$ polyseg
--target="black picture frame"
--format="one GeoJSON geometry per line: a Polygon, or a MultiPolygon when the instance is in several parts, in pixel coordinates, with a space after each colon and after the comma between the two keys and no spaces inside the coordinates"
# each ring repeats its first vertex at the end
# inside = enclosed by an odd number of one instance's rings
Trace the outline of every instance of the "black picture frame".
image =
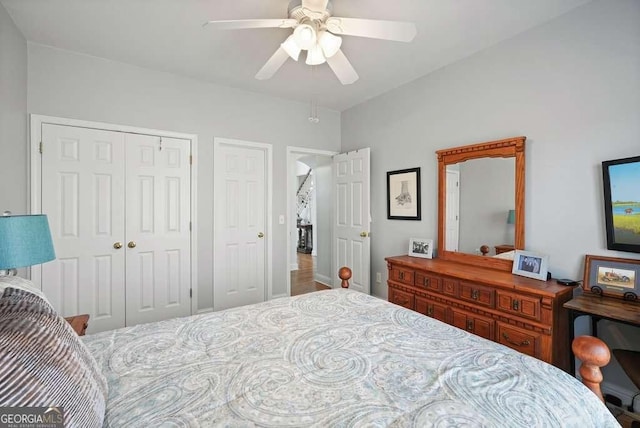
{"type": "Polygon", "coordinates": [[[401,220],[421,220],[421,192],[420,167],[414,168],[391,171],[387,172],[387,218],[401,220]]]}
{"type": "Polygon", "coordinates": [[[608,249],[636,253],[640,253],[640,156],[603,161],[602,163],[604,198],[606,232],[608,249]]]}

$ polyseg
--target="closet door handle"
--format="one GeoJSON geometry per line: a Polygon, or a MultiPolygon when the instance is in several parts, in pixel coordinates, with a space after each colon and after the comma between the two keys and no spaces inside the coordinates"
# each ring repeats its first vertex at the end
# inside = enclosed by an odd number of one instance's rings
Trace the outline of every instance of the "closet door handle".
{"type": "Polygon", "coordinates": [[[135,248],[137,244],[136,245],[135,241],[130,241],[127,246],[130,248],[135,248]]]}
{"type": "Polygon", "coordinates": [[[123,245],[122,244],[121,242],[116,242],[113,244],[113,248],[117,249],[121,249],[123,245]]]}

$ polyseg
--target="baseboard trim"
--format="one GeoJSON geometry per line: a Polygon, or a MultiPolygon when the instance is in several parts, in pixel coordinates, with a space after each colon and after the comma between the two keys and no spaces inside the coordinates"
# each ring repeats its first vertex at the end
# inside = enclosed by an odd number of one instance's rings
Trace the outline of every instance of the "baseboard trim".
{"type": "Polygon", "coordinates": [[[329,287],[332,287],[332,281],[330,277],[316,273],[314,277],[314,279],[315,281],[323,284],[329,287]]]}

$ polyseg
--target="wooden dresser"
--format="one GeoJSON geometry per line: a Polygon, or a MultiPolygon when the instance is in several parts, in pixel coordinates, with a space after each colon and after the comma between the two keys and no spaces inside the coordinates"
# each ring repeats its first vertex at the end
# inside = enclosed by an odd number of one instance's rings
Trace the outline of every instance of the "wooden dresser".
{"type": "Polygon", "coordinates": [[[570,357],[568,315],[562,304],[572,298],[573,287],[562,286],[553,281],[540,281],[518,276],[507,272],[438,259],[424,259],[407,256],[386,257],[388,269],[388,297],[389,301],[502,344],[568,371],[570,357]]]}

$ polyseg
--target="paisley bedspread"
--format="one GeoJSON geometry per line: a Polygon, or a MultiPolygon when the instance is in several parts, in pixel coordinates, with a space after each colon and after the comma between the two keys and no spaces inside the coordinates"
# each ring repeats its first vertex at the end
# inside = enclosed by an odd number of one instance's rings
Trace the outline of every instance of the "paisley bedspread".
{"type": "Polygon", "coordinates": [[[84,340],[110,383],[105,427],[310,426],[485,427],[618,427],[618,423],[592,393],[578,381],[557,368],[461,330],[371,296],[348,290],[329,290],[212,313],[142,325],[86,336],[84,340]]]}

